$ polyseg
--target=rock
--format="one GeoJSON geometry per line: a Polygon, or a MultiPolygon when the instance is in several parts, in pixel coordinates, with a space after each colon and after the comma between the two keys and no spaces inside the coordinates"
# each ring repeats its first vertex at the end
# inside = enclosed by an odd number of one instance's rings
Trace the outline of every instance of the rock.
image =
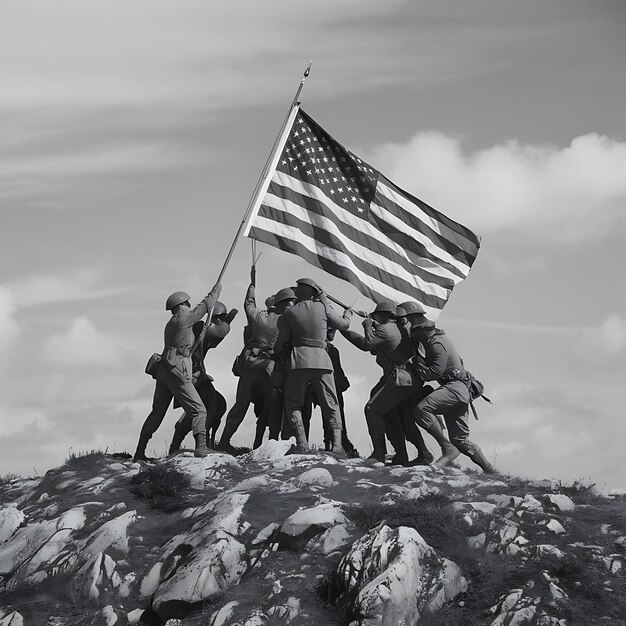
{"type": "Polygon", "coordinates": [[[310,540],[306,545],[306,551],[310,553],[318,553],[328,555],[342,547],[349,542],[350,536],[344,524],[339,524],[329,528],[320,535],[310,540]]]}
{"type": "Polygon", "coordinates": [[[200,602],[211,602],[222,596],[230,586],[237,584],[247,568],[245,546],[230,535],[222,531],[217,531],[212,535],[208,544],[192,551],[171,577],[161,583],[155,592],[152,601],[152,609],[163,619],[172,617],[183,618],[188,614],[191,605],[200,602]]]}
{"type": "Polygon", "coordinates": [[[135,609],[127,614],[127,619],[128,623],[132,625],[134,624],[138,624],[145,610],[141,609],[135,609]]]}
{"type": "Polygon", "coordinates": [[[248,530],[249,524],[242,519],[243,507],[249,498],[249,494],[235,493],[224,493],[203,508],[202,514],[189,533],[178,535],[167,543],[164,550],[164,562],[161,573],[162,582],[154,593],[151,607],[162,619],[186,617],[191,604],[204,601],[215,601],[231,586],[237,583],[247,568],[246,547],[236,538],[248,530]]]}
{"type": "Polygon", "coordinates": [[[273,440],[271,439],[266,441],[258,448],[254,450],[245,457],[247,462],[265,463],[274,461],[283,457],[291,450],[294,445],[294,440],[273,440]]]}
{"type": "Polygon", "coordinates": [[[468,537],[467,542],[469,546],[475,549],[480,549],[484,548],[486,540],[486,533],[481,533],[474,536],[468,537]]]}
{"type": "Polygon", "coordinates": [[[229,492],[250,492],[260,488],[265,487],[269,485],[273,482],[269,476],[265,475],[261,475],[245,479],[230,489],[229,492]]]}
{"type": "Polygon", "coordinates": [[[11,505],[0,507],[0,544],[2,544],[11,538],[17,529],[21,526],[25,519],[24,513],[15,507],[11,505]]]}
{"type": "Polygon", "coordinates": [[[547,494],[543,499],[546,505],[556,509],[562,512],[566,512],[571,511],[575,509],[575,503],[567,496],[563,494],[547,494]]]}
{"type": "Polygon", "coordinates": [[[1,618],[0,619],[0,626],[24,626],[24,621],[22,616],[18,611],[14,611],[9,614],[1,618]]]}
{"type": "Polygon", "coordinates": [[[118,622],[118,617],[112,605],[107,605],[102,609],[101,613],[104,619],[105,626],[113,626],[118,622]]]}
{"type": "Polygon", "coordinates": [[[494,503],[499,507],[502,508],[514,506],[513,500],[511,496],[503,494],[490,494],[485,497],[486,501],[494,503]]]}
{"type": "Polygon", "coordinates": [[[143,597],[148,597],[152,595],[158,586],[160,579],[161,570],[163,563],[158,561],[150,570],[143,579],[140,586],[140,595],[143,597]]]}
{"type": "Polygon", "coordinates": [[[207,626],[225,626],[229,620],[234,616],[235,608],[240,604],[236,601],[231,601],[225,605],[220,609],[212,614],[207,626]]]}
{"type": "Polygon", "coordinates": [[[197,489],[203,489],[207,486],[214,485],[218,479],[228,478],[233,470],[241,470],[240,462],[231,455],[214,452],[203,458],[193,457],[193,453],[184,453],[176,455],[168,461],[174,468],[186,474],[190,479],[192,488],[197,489]]]}
{"type": "Polygon", "coordinates": [[[471,511],[475,511],[489,515],[493,514],[497,510],[497,505],[493,503],[487,502],[453,502],[450,506],[453,511],[458,512],[471,511]]]}
{"type": "Polygon", "coordinates": [[[269,539],[281,526],[277,523],[271,523],[259,532],[255,538],[251,542],[254,546],[262,544],[268,541],[269,539]]]}
{"type": "Polygon", "coordinates": [[[294,597],[289,597],[284,603],[273,606],[267,610],[267,615],[272,616],[288,624],[289,624],[297,617],[300,612],[300,600],[294,597]]]}
{"type": "Polygon", "coordinates": [[[58,559],[63,550],[71,540],[72,532],[79,529],[85,524],[84,508],[82,506],[71,509],[55,519],[32,523],[18,529],[11,537],[0,546],[0,574],[11,574],[10,587],[14,588],[34,576],[33,582],[39,582],[48,576],[48,567],[50,563],[58,559]]]}
{"type": "Polygon", "coordinates": [[[556,534],[562,534],[566,532],[565,529],[562,524],[558,521],[554,519],[550,519],[550,521],[546,524],[546,528],[552,532],[556,534]]]}
{"type": "Polygon", "coordinates": [[[123,514],[103,524],[86,539],[83,545],[80,549],[83,555],[92,555],[106,550],[110,547],[125,553],[128,552],[129,547],[128,542],[129,533],[127,528],[136,520],[137,514],[134,510],[123,514]]]}
{"type": "Polygon", "coordinates": [[[285,549],[300,550],[307,544],[310,539],[327,529],[338,524],[346,524],[347,520],[341,511],[338,503],[326,503],[310,508],[299,510],[286,519],[281,528],[279,539],[279,546],[285,549]]]}
{"type": "Polygon", "coordinates": [[[545,557],[554,557],[559,560],[565,559],[565,553],[555,546],[548,544],[540,544],[532,547],[535,561],[545,557]]]}
{"type": "Polygon", "coordinates": [[[125,465],[121,463],[112,463],[108,465],[108,469],[114,472],[126,472],[129,468],[125,465]]]}
{"type": "Polygon", "coordinates": [[[326,486],[336,484],[333,480],[331,473],[326,468],[313,468],[306,471],[297,478],[295,482],[297,486],[321,485],[326,486]]]}
{"type": "Polygon", "coordinates": [[[519,506],[520,509],[530,511],[536,512],[543,511],[543,508],[540,502],[535,497],[530,494],[526,494],[519,506]]]}
{"type": "MultiPolygon", "coordinates": [[[[71,588],[71,595],[75,602],[85,600],[89,600],[93,601],[98,600],[103,590],[111,580],[114,572],[115,564],[112,558],[105,554],[100,553],[91,556],[75,574],[72,579],[71,588]]],[[[110,583],[109,587],[114,587],[110,583]]]]}
{"type": "Polygon", "coordinates": [[[414,529],[405,527],[393,529],[383,525],[375,528],[354,543],[338,565],[337,572],[338,583],[344,595],[351,598],[349,614],[360,616],[357,620],[350,622],[351,626],[371,626],[383,624],[416,624],[422,616],[436,612],[442,605],[466,589],[466,582],[457,566],[450,561],[438,558],[435,552],[414,529]]]}

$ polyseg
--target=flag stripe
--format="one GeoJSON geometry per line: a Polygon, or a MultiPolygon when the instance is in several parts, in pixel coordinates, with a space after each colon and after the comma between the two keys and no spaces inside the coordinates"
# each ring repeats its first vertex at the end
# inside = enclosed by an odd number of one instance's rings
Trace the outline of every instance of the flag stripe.
{"type": "Polygon", "coordinates": [[[388,212],[399,220],[398,223],[404,225],[403,231],[414,237],[419,236],[423,239],[425,237],[441,250],[445,250],[450,256],[466,266],[468,271],[478,251],[473,242],[469,242],[450,229],[431,218],[420,214],[419,210],[408,202],[403,196],[379,181],[377,187],[377,192],[374,202],[382,207],[388,212]],[[468,246],[472,247],[468,251],[468,246]]]}
{"type": "MultiPolygon", "coordinates": [[[[277,182],[271,182],[264,202],[266,206],[292,213],[300,218],[346,239],[346,245],[350,247],[350,240],[359,247],[353,250],[362,258],[366,258],[373,253],[381,258],[376,262],[384,263],[388,260],[394,264],[394,271],[403,272],[422,281],[443,286],[447,289],[452,288],[461,278],[431,263],[434,272],[419,266],[409,259],[406,252],[397,244],[378,232],[378,237],[375,236],[377,232],[371,225],[335,204],[328,202],[322,203],[317,199],[278,184],[277,182]],[[306,217],[307,211],[312,215],[306,217]]],[[[260,211],[261,215],[266,215],[262,207],[260,211]]]]}
{"type": "Polygon", "coordinates": [[[481,242],[480,237],[466,227],[433,208],[423,201],[407,192],[396,185],[382,174],[379,174],[379,184],[381,184],[403,197],[404,202],[397,202],[408,209],[410,213],[414,213],[417,208],[426,216],[439,225],[445,227],[445,232],[440,233],[454,241],[458,239],[460,247],[466,248],[467,244],[473,244],[472,250],[476,256],[481,242]],[[455,233],[457,237],[451,235],[451,233],[455,233]]]}
{"type": "Polygon", "coordinates": [[[424,270],[438,275],[445,279],[452,280],[455,284],[467,276],[467,266],[437,249],[424,235],[415,234],[423,241],[416,241],[413,237],[398,233],[397,218],[381,210],[375,211],[378,218],[376,226],[356,216],[328,198],[320,188],[276,170],[272,182],[285,188],[290,188],[300,194],[314,199],[328,211],[329,208],[340,220],[380,241],[381,237],[385,244],[399,254],[406,257],[412,264],[424,270]],[[381,229],[380,220],[385,221],[389,224],[381,229]],[[443,253],[450,263],[440,257],[443,253]]]}
{"type": "Polygon", "coordinates": [[[304,236],[317,241],[328,248],[333,248],[352,258],[356,267],[383,283],[392,283],[397,290],[413,290],[423,298],[436,298],[427,302],[433,306],[446,302],[450,290],[435,283],[426,282],[412,274],[399,265],[394,263],[384,256],[374,255],[365,248],[342,235],[340,231],[330,223],[322,225],[312,223],[310,214],[304,209],[289,202],[276,202],[276,206],[271,206],[266,202],[272,202],[272,198],[268,195],[259,212],[258,218],[268,219],[266,230],[271,229],[271,222],[288,226],[294,230],[292,236],[300,236],[296,231],[300,231],[304,236]]]}
{"type": "MultiPolygon", "coordinates": [[[[351,258],[336,251],[321,246],[309,238],[303,238],[300,232],[300,238],[296,239],[298,231],[291,232],[274,224],[269,224],[270,230],[265,230],[259,220],[255,220],[255,224],[250,228],[250,237],[300,257],[309,263],[339,278],[347,281],[356,286],[359,291],[374,301],[388,300],[399,302],[410,299],[420,300],[420,293],[409,295],[403,291],[399,291],[390,285],[380,283],[357,269],[351,258]]],[[[440,313],[441,306],[433,307],[423,304],[429,319],[435,320],[440,313]]]]}

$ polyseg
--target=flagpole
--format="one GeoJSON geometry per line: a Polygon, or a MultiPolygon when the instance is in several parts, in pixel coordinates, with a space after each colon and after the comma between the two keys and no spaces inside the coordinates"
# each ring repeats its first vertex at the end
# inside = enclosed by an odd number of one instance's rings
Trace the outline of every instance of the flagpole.
{"type": "Polygon", "coordinates": [[[285,118],[257,182],[241,222],[236,233],[216,282],[220,283],[231,259],[240,236],[245,227],[244,235],[248,235],[250,219],[259,211],[261,199],[268,187],[270,179],[299,108],[298,98],[311,69],[312,59],[304,73],[288,112],[285,118]]]}

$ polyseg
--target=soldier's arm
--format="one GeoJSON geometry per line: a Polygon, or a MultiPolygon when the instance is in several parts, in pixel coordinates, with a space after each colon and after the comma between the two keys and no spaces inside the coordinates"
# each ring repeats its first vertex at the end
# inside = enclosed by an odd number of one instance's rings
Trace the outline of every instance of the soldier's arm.
{"type": "Polygon", "coordinates": [[[443,345],[439,341],[425,346],[426,357],[416,356],[417,365],[417,369],[420,376],[425,382],[437,380],[444,374],[447,361],[447,353],[443,345]]]}
{"type": "Polygon", "coordinates": [[[223,322],[216,324],[212,324],[206,328],[204,339],[204,350],[207,351],[208,349],[215,348],[226,336],[230,330],[230,324],[223,322]]]}
{"type": "Polygon", "coordinates": [[[341,317],[328,303],[328,299],[324,291],[319,296],[319,300],[323,303],[326,309],[327,318],[329,326],[340,331],[347,330],[350,325],[350,321],[352,314],[351,309],[346,309],[341,317]]]}
{"type": "Polygon", "coordinates": [[[281,315],[278,320],[277,324],[279,333],[274,346],[274,352],[278,358],[285,352],[291,339],[291,329],[284,315],[281,315]]]}
{"type": "Polygon", "coordinates": [[[244,304],[244,310],[249,323],[253,323],[258,316],[260,312],[256,305],[255,291],[255,287],[253,283],[250,283],[245,297],[244,304]]]}
{"type": "Polygon", "coordinates": [[[222,287],[220,283],[217,283],[202,301],[187,313],[181,323],[186,327],[191,327],[196,322],[200,320],[208,313],[218,300],[222,287]]]}

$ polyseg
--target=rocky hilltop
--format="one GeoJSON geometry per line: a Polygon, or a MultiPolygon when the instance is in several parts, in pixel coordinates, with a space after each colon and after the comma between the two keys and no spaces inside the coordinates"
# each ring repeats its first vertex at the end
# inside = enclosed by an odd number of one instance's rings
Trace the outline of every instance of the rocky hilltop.
{"type": "Polygon", "coordinates": [[[201,460],[187,452],[146,465],[100,452],[73,456],[63,466],[37,478],[4,477],[0,483],[0,626],[60,626],[145,624],[174,626],[350,625],[479,624],[504,625],[626,624],[626,586],[623,568],[626,527],[625,497],[597,494],[592,487],[483,475],[457,468],[391,467],[359,459],[338,460],[328,453],[290,455],[291,442],[268,442],[258,449],[238,457],[215,453],[201,460]]]}

